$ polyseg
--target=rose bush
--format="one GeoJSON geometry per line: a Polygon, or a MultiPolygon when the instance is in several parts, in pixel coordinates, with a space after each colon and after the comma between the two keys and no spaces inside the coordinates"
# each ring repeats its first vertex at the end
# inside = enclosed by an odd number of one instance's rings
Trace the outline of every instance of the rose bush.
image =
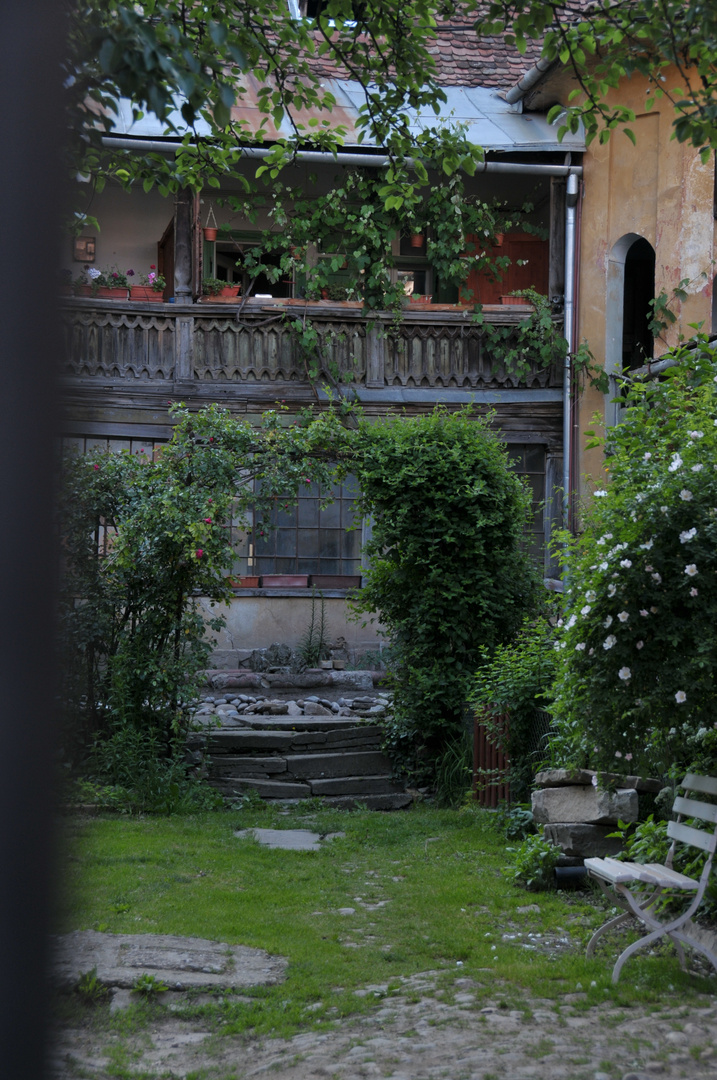
{"type": "Polygon", "coordinates": [[[680,768],[696,760],[707,770],[717,771],[714,734],[717,714],[714,678],[717,661],[717,348],[701,335],[672,354],[673,364],[660,379],[634,376],[625,380],[623,418],[605,439],[607,484],[595,493],[585,516],[582,535],[562,538],[567,588],[565,609],[555,645],[560,657],[553,709],[560,733],[551,745],[555,760],[616,770],[667,773],[671,765],[680,768]]]}

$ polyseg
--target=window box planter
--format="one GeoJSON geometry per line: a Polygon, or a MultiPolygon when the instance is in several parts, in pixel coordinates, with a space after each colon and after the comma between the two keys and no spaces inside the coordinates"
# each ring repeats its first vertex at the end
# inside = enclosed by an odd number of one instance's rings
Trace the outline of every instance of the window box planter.
{"type": "Polygon", "coordinates": [[[361,585],[361,575],[323,575],[319,574],[310,576],[310,584],[318,588],[341,589],[346,589],[359,588],[361,585]]]}
{"type": "Polygon", "coordinates": [[[234,588],[258,588],[260,583],[260,576],[244,575],[237,578],[233,577],[228,578],[228,584],[234,588]]]}
{"type": "Polygon", "coordinates": [[[162,291],[155,290],[150,286],[137,285],[130,287],[130,293],[129,298],[132,301],[147,302],[162,302],[163,298],[162,291]]]}
{"type": "Polygon", "coordinates": [[[308,588],[308,575],[279,575],[262,575],[261,580],[262,586],[267,588],[282,587],[308,588]]]}
{"type": "Polygon", "coordinates": [[[104,299],[127,300],[128,292],[127,288],[116,288],[99,286],[94,294],[97,299],[104,299]]]}

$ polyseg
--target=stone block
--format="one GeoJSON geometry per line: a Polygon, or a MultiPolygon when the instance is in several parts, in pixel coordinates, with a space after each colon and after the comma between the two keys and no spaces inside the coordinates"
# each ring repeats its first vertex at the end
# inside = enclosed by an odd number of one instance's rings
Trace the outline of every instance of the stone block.
{"type": "Polygon", "coordinates": [[[216,778],[229,778],[233,776],[241,777],[251,776],[261,778],[267,775],[271,775],[285,773],[287,769],[286,759],[279,756],[264,757],[256,756],[245,756],[223,755],[211,766],[211,777],[216,778]]]}
{"type": "Polygon", "coordinates": [[[325,804],[338,809],[353,809],[360,805],[372,810],[391,811],[407,808],[413,801],[412,795],[405,793],[397,793],[393,794],[373,794],[353,796],[325,796],[325,804]]]}
{"type": "Polygon", "coordinates": [[[608,838],[608,833],[614,831],[612,826],[606,825],[575,823],[556,823],[544,825],[544,839],[551,842],[561,849],[564,855],[577,858],[616,856],[622,848],[620,838],[608,838]]]}
{"type": "Polygon", "coordinates": [[[591,786],[568,786],[545,788],[535,791],[532,796],[532,809],[535,822],[539,824],[550,823],[576,822],[592,824],[617,824],[618,820],[633,822],[638,820],[638,793],[633,789],[610,791],[600,790],[591,786]]]}
{"type": "Polygon", "coordinates": [[[405,793],[401,787],[392,780],[390,775],[384,776],[373,776],[345,777],[326,779],[311,780],[310,784],[313,795],[319,796],[336,795],[354,795],[354,796],[405,793]]]}
{"type": "Polygon", "coordinates": [[[287,756],[287,768],[289,775],[302,780],[326,778],[382,775],[391,774],[391,764],[387,757],[378,751],[323,754],[293,755],[287,756]]]}
{"type": "Polygon", "coordinates": [[[277,781],[254,778],[233,778],[213,779],[210,784],[224,795],[230,795],[253,789],[264,799],[305,799],[311,797],[311,790],[308,784],[289,781],[277,781]]]}

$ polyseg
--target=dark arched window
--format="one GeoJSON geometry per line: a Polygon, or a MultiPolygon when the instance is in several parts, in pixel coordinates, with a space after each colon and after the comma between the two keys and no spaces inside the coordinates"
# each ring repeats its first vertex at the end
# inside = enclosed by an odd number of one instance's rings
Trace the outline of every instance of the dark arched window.
{"type": "Polygon", "coordinates": [[[630,247],[625,257],[624,272],[622,355],[622,368],[636,369],[644,365],[653,355],[654,339],[648,324],[651,313],[650,304],[655,294],[655,253],[650,243],[643,238],[638,238],[630,247]]]}

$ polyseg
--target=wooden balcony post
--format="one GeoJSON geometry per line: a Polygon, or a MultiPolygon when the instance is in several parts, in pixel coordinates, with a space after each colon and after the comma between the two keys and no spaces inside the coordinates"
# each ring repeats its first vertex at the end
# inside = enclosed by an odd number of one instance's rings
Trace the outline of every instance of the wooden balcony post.
{"type": "Polygon", "coordinates": [[[192,218],[193,196],[189,189],[180,189],[175,198],[175,229],[174,246],[175,250],[174,267],[174,294],[176,303],[181,304],[192,303],[192,218]]]}
{"type": "Polygon", "coordinates": [[[381,324],[377,319],[373,319],[368,322],[366,334],[367,363],[366,378],[366,387],[371,388],[383,388],[385,380],[385,334],[381,324]]]}

